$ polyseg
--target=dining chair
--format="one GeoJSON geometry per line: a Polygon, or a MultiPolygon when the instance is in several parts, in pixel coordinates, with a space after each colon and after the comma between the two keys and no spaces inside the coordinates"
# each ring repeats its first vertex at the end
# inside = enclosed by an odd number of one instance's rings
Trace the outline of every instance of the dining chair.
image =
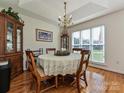
{"type": "Polygon", "coordinates": [[[52,52],[54,54],[56,50],[56,48],[46,48],[46,54],[48,54],[52,52]]]}
{"type": "Polygon", "coordinates": [[[38,56],[43,54],[43,48],[38,48],[40,49],[31,50],[33,49],[27,49],[27,51],[32,51],[33,53],[34,59],[35,57],[35,62],[37,63],[38,56]]]}
{"type": "Polygon", "coordinates": [[[77,85],[78,93],[81,93],[80,88],[81,84],[80,80],[81,82],[81,80],[85,82],[86,86],[88,86],[86,75],[86,73],[89,61],[90,55],[91,54],[90,50],[82,50],[81,53],[81,58],[79,66],[79,68],[78,68],[76,73],[74,74],[75,78],[75,79],[72,83],[72,84],[76,84],[77,85]]]}
{"type": "Polygon", "coordinates": [[[42,71],[44,70],[42,69],[38,66],[35,64],[35,61],[34,56],[32,51],[26,51],[27,58],[29,66],[29,69],[31,73],[36,84],[36,93],[41,93],[45,91],[54,87],[57,87],[57,76],[52,76],[54,75],[49,76],[45,75],[46,74],[42,71]],[[50,79],[54,78],[55,78],[55,84],[51,85],[51,86],[44,89],[40,91],[41,83],[41,81],[45,81],[50,79]]]}
{"type": "Polygon", "coordinates": [[[34,55],[34,57],[38,57],[38,56],[43,54],[43,48],[38,48],[40,49],[32,50],[32,51],[34,55]]]}
{"type": "Polygon", "coordinates": [[[75,53],[82,53],[80,52],[84,49],[80,48],[72,48],[72,52],[75,53]]]}

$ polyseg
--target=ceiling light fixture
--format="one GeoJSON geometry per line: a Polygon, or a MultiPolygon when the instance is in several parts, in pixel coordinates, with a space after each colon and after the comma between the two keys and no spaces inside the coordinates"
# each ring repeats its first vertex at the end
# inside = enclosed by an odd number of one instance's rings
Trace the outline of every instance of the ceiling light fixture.
{"type": "Polygon", "coordinates": [[[67,1],[64,1],[64,16],[62,18],[60,15],[58,19],[59,23],[59,24],[62,28],[63,26],[63,32],[61,33],[66,34],[67,34],[67,27],[71,25],[72,23],[72,15],[68,16],[67,15],[66,11],[67,5],[67,1]]]}

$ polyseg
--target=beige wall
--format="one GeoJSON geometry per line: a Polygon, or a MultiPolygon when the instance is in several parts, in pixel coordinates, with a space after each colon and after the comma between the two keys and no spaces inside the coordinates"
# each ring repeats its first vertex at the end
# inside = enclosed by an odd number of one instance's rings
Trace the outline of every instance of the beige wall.
{"type": "MultiPolygon", "coordinates": [[[[44,50],[43,51],[45,55],[45,50],[47,47],[54,47],[58,49],[60,47],[59,44],[60,46],[59,41],[59,28],[58,28],[56,23],[56,26],[45,22],[44,21],[33,18],[27,16],[21,15],[21,17],[24,21],[25,26],[24,24],[23,35],[23,49],[25,52],[25,49],[29,48],[34,49],[43,48],[44,50]],[[38,29],[36,28],[50,31],[54,32],[53,33],[53,42],[48,42],[36,41],[36,33],[35,29],[38,29]]],[[[25,61],[25,53],[24,55],[24,63],[25,61]]],[[[2,9],[4,8],[0,8],[0,10],[2,9]]],[[[24,67],[25,69],[25,64],[24,67]]]]}
{"type": "Polygon", "coordinates": [[[106,29],[105,34],[105,62],[106,66],[94,65],[93,63],[92,65],[102,68],[113,71],[117,72],[122,73],[124,74],[124,40],[123,42],[124,38],[124,10],[111,14],[101,17],[91,20],[87,22],[82,23],[69,28],[69,31],[77,31],[83,29],[100,25],[105,25],[106,29]]]}

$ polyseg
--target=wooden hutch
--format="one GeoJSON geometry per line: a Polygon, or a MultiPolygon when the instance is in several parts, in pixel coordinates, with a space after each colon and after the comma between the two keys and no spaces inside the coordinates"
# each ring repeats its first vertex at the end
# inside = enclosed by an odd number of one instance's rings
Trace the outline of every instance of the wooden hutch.
{"type": "Polygon", "coordinates": [[[13,78],[18,75],[23,71],[23,28],[24,24],[16,20],[12,17],[5,14],[0,13],[0,61],[5,60],[9,60],[10,63],[11,61],[11,78],[13,78]]]}

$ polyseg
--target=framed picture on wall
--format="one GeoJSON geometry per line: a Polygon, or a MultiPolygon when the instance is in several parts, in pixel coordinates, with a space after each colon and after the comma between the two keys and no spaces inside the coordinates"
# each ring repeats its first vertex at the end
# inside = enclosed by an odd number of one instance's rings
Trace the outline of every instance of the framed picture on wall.
{"type": "Polygon", "coordinates": [[[36,41],[41,41],[48,42],[52,42],[53,40],[53,32],[40,29],[36,29],[36,41]]]}

